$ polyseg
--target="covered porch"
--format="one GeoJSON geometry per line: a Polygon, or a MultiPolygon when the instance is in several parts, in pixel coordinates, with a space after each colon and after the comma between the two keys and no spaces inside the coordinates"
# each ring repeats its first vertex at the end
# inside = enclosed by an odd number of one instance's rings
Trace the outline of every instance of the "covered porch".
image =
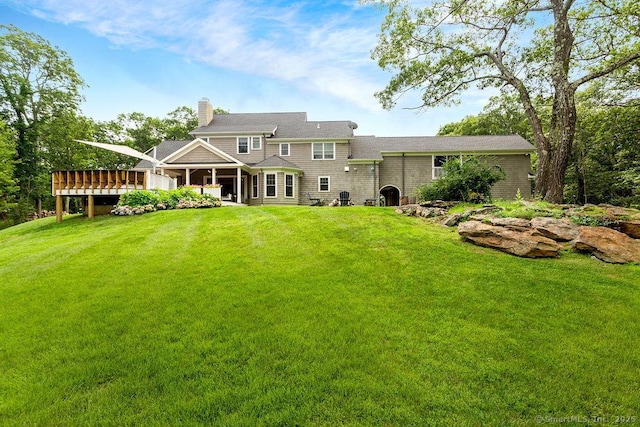
{"type": "Polygon", "coordinates": [[[250,170],[248,166],[209,165],[172,165],[169,167],[160,168],[159,173],[169,177],[175,181],[177,186],[188,186],[193,188],[201,193],[208,193],[223,200],[235,202],[241,204],[247,203],[249,198],[249,185],[251,178],[250,170]]]}

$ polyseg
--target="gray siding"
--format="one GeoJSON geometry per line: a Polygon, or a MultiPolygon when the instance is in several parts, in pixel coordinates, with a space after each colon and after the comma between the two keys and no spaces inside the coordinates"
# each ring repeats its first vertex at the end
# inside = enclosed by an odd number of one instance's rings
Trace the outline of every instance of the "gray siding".
{"type": "Polygon", "coordinates": [[[531,168],[529,155],[509,155],[507,156],[497,156],[496,161],[502,168],[507,176],[506,180],[498,182],[492,189],[492,197],[496,199],[502,199],[511,200],[515,198],[519,188],[522,198],[531,198],[531,183],[528,177],[528,174],[531,168]]]}
{"type": "Polygon", "coordinates": [[[249,147],[249,154],[238,154],[237,147],[237,137],[229,137],[227,138],[211,138],[209,143],[216,147],[240,161],[247,164],[257,163],[262,161],[267,158],[265,147],[265,140],[262,141],[262,146],[260,150],[253,150],[249,147]]]}
{"type": "MultiPolygon", "coordinates": [[[[390,185],[398,188],[402,196],[413,196],[417,187],[432,182],[432,156],[405,156],[404,161],[404,182],[403,178],[403,160],[401,156],[386,156],[380,166],[380,188],[390,185]]],[[[506,174],[506,179],[496,184],[492,190],[492,198],[514,199],[519,188],[523,198],[528,198],[532,195],[528,174],[530,167],[530,155],[505,155],[496,157],[490,156],[483,158],[487,163],[500,165],[506,174]]]]}
{"type": "MultiPolygon", "coordinates": [[[[304,171],[304,175],[300,180],[300,185],[298,189],[299,199],[299,204],[305,205],[310,203],[306,193],[310,193],[312,198],[319,198],[328,202],[339,197],[339,193],[345,190],[350,192],[350,180],[349,173],[344,171],[349,155],[349,144],[345,143],[335,143],[334,160],[312,160],[312,143],[290,143],[290,155],[282,158],[296,165],[304,171]],[[318,192],[318,178],[321,176],[330,176],[330,192],[318,192]]],[[[267,156],[275,155],[279,155],[279,144],[269,144],[267,147],[267,156]]]]}
{"type": "Polygon", "coordinates": [[[220,157],[203,147],[197,147],[172,162],[173,163],[228,163],[228,161],[220,157]]]}

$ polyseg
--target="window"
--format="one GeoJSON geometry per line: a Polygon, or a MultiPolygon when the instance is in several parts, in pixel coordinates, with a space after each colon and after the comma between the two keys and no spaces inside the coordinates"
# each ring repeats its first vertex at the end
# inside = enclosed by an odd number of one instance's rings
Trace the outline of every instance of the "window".
{"type": "Polygon", "coordinates": [[[281,143],[280,146],[280,156],[289,156],[290,151],[290,147],[289,143],[281,143]]]}
{"type": "Polygon", "coordinates": [[[285,174],[285,197],[291,198],[294,197],[294,175],[290,174],[285,174]]]}
{"type": "Polygon", "coordinates": [[[248,154],[249,152],[249,138],[247,137],[238,137],[237,140],[237,153],[240,154],[248,154]]]}
{"type": "Polygon", "coordinates": [[[277,193],[276,189],[277,187],[277,183],[276,174],[274,173],[269,173],[265,174],[265,197],[277,197],[277,193]]]}
{"type": "Polygon", "coordinates": [[[252,178],[252,198],[258,198],[259,196],[259,186],[258,182],[259,178],[258,175],[253,175],[252,178]]]}
{"type": "Polygon", "coordinates": [[[432,179],[437,179],[444,175],[443,165],[447,161],[451,159],[456,159],[461,158],[461,156],[455,155],[448,155],[450,156],[442,155],[432,156],[433,161],[432,174],[432,179]]]}
{"type": "Polygon", "coordinates": [[[334,153],[335,149],[335,143],[313,143],[313,160],[333,160],[335,157],[334,153]]]}
{"type": "Polygon", "coordinates": [[[318,179],[318,191],[323,192],[329,192],[330,190],[330,177],[326,176],[320,176],[318,179]]]}
{"type": "Polygon", "coordinates": [[[261,137],[252,137],[251,140],[252,141],[251,148],[253,150],[261,150],[261,137]]]}

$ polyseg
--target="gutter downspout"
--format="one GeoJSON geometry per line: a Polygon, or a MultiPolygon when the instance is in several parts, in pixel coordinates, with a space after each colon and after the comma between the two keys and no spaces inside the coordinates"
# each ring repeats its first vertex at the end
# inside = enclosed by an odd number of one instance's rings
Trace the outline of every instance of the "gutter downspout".
{"type": "Polygon", "coordinates": [[[373,197],[376,201],[376,205],[380,205],[379,200],[380,200],[377,189],[376,178],[376,165],[375,160],[372,165],[373,177],[373,197]]]}
{"type": "Polygon", "coordinates": [[[402,194],[403,196],[406,192],[405,191],[405,154],[403,151],[402,156],[402,194]]]}

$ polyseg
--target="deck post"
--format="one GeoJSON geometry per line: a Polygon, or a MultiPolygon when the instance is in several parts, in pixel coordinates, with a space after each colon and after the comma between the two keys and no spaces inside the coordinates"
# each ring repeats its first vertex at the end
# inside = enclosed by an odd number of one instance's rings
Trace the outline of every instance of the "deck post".
{"type": "Polygon", "coordinates": [[[94,196],[92,195],[88,195],[88,218],[90,218],[90,219],[94,217],[94,196]]]}
{"type": "Polygon", "coordinates": [[[241,170],[238,166],[237,171],[237,176],[236,195],[236,203],[241,203],[241,194],[242,190],[241,187],[242,183],[241,178],[241,170]]]}
{"type": "Polygon", "coordinates": [[[61,224],[62,220],[62,196],[60,195],[56,195],[56,222],[61,224]]]}

